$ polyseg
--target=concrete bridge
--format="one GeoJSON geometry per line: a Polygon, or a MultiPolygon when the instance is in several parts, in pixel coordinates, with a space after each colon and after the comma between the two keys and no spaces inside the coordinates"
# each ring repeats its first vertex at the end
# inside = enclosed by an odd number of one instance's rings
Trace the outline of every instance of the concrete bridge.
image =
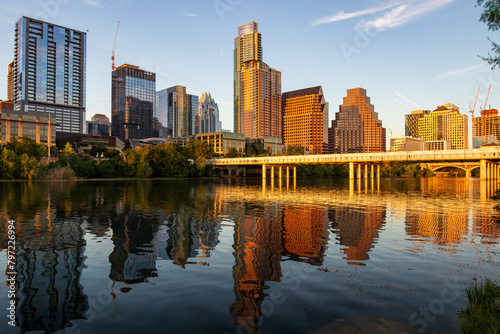
{"type": "Polygon", "coordinates": [[[469,178],[473,170],[479,167],[481,180],[489,180],[500,179],[500,147],[464,150],[430,151],[366,153],[319,155],[284,156],[262,157],[210,159],[206,162],[217,168],[229,171],[229,176],[234,169],[238,175],[242,171],[245,176],[247,167],[262,168],[262,178],[266,178],[267,170],[271,168],[271,175],[275,176],[275,167],[278,171],[278,175],[281,179],[286,170],[286,177],[291,178],[290,170],[294,171],[292,176],[296,179],[296,166],[301,165],[314,165],[349,164],[349,178],[380,178],[380,165],[386,163],[425,163],[431,171],[437,171],[446,167],[452,167],[464,170],[469,178]]]}

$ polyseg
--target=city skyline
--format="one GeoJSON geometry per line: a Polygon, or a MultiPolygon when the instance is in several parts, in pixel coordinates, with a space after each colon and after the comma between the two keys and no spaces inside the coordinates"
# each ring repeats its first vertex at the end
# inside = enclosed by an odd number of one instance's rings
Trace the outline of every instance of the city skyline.
{"type": "Polygon", "coordinates": [[[116,53],[116,64],[131,63],[157,74],[157,91],[177,84],[187,86],[195,95],[209,90],[218,101],[223,129],[233,129],[233,105],[233,42],[238,26],[254,21],[259,23],[259,31],[263,36],[264,60],[282,72],[282,91],[289,91],[321,85],[330,105],[329,118],[330,123],[347,88],[362,87],[367,89],[383,123],[390,131],[386,138],[404,136],[404,115],[418,109],[432,109],[447,102],[457,105],[462,113],[468,114],[468,106],[473,105],[478,85],[482,86],[476,112],[483,106],[489,84],[493,84],[489,102],[493,108],[499,105],[499,98],[496,93],[498,77],[477,55],[486,55],[491,46],[486,37],[499,41],[478,18],[483,9],[474,7],[476,1],[408,1],[405,6],[389,1],[328,2],[320,1],[310,4],[292,0],[287,7],[264,1],[260,7],[246,2],[213,1],[169,2],[168,11],[162,10],[165,4],[146,4],[139,9],[127,2],[103,1],[75,1],[49,0],[45,2],[28,1],[22,5],[1,4],[0,27],[3,37],[0,42],[6,52],[0,53],[0,98],[7,98],[7,67],[13,57],[12,46],[15,22],[24,15],[88,32],[87,79],[87,120],[96,112],[111,116],[111,55],[118,19],[120,23],[116,53]],[[179,31],[166,43],[158,43],[155,32],[163,29],[179,31]],[[200,79],[199,73],[211,78],[210,82],[200,79]],[[90,16],[95,19],[91,22],[84,18],[90,16]],[[203,55],[195,50],[204,49],[203,55]]]}

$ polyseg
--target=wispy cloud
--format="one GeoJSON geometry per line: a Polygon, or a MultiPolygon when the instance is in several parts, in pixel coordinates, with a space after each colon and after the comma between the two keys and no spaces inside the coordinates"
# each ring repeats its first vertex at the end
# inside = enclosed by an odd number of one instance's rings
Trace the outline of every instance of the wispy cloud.
{"type": "Polygon", "coordinates": [[[456,0],[414,0],[396,1],[392,0],[383,5],[378,6],[350,13],[346,13],[342,11],[332,16],[327,16],[319,19],[313,22],[313,26],[325,24],[369,15],[373,15],[383,11],[387,11],[383,15],[369,20],[363,20],[358,23],[356,27],[362,30],[376,29],[380,31],[400,26],[427,13],[456,0]]]}
{"type": "Polygon", "coordinates": [[[99,0],[84,0],[84,2],[92,6],[100,8],[102,5],[101,6],[101,1],[99,0]]]}
{"type": "Polygon", "coordinates": [[[405,103],[401,101],[396,98],[393,99],[393,100],[405,107],[405,108],[409,110],[412,109],[410,106],[405,103]]]}
{"type": "Polygon", "coordinates": [[[380,17],[372,20],[364,20],[358,23],[357,27],[362,30],[376,29],[381,31],[403,25],[436,9],[452,2],[456,0],[410,0],[405,3],[396,6],[380,17]]]}
{"type": "Polygon", "coordinates": [[[199,17],[199,15],[195,13],[180,13],[181,15],[189,17],[199,17]]]}
{"type": "Polygon", "coordinates": [[[392,8],[404,2],[400,2],[394,3],[393,3],[366,9],[355,12],[350,13],[346,13],[342,10],[336,14],[331,16],[327,16],[319,19],[313,22],[313,26],[315,26],[330,23],[349,19],[368,15],[373,14],[388,9],[392,8]]]}
{"type": "Polygon", "coordinates": [[[397,92],[395,92],[395,95],[402,99],[408,103],[420,109],[422,109],[420,105],[419,105],[415,102],[409,99],[401,94],[397,92]]]}
{"type": "Polygon", "coordinates": [[[464,68],[457,70],[451,71],[434,77],[434,79],[440,79],[458,75],[476,70],[486,66],[486,64],[485,63],[481,63],[481,64],[464,68]]]}

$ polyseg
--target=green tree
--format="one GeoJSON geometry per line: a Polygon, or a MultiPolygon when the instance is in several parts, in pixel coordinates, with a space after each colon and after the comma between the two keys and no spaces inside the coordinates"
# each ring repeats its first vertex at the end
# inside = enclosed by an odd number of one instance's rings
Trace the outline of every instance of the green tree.
{"type": "Polygon", "coordinates": [[[170,143],[166,143],[154,146],[149,153],[147,161],[153,170],[153,175],[159,177],[185,177],[189,175],[189,163],[188,158],[184,156],[180,153],[181,149],[178,144],[170,143]]]}
{"type": "MultiPolygon", "coordinates": [[[[480,17],[480,21],[484,23],[488,26],[488,30],[493,31],[497,31],[500,27],[500,0],[477,0],[477,6],[482,6],[484,10],[480,17]]],[[[492,66],[492,70],[500,66],[500,45],[494,42],[489,38],[488,39],[492,44],[492,49],[493,55],[488,51],[488,57],[480,57],[485,61],[492,66]]]]}
{"type": "Polygon", "coordinates": [[[22,179],[26,179],[31,180],[36,178],[37,177],[39,168],[37,159],[34,157],[30,157],[25,153],[21,155],[20,160],[20,176],[22,179]]]}
{"type": "Polygon", "coordinates": [[[30,157],[34,157],[38,159],[43,156],[47,156],[47,147],[43,144],[36,143],[35,141],[28,137],[21,137],[6,144],[6,148],[15,151],[16,155],[21,156],[22,154],[26,154],[30,157]]]}
{"type": "Polygon", "coordinates": [[[286,151],[286,155],[304,155],[305,150],[304,149],[302,146],[287,146],[286,151]]]}
{"type": "Polygon", "coordinates": [[[10,149],[4,148],[0,154],[0,168],[1,176],[5,179],[13,179],[17,177],[17,173],[18,157],[14,151],[10,149]]]}
{"type": "Polygon", "coordinates": [[[73,170],[74,170],[77,177],[81,177],[90,178],[95,176],[96,167],[96,163],[92,157],[91,155],[85,154],[86,155],[81,155],[76,159],[70,161],[74,163],[73,164],[73,165],[70,164],[73,170]]]}
{"type": "Polygon", "coordinates": [[[106,160],[100,161],[96,168],[96,176],[104,178],[111,178],[123,176],[125,175],[125,164],[121,156],[119,156],[106,160]]]}
{"type": "Polygon", "coordinates": [[[137,177],[144,178],[148,178],[153,174],[153,170],[149,164],[145,161],[143,161],[139,163],[137,170],[137,177]]]}
{"type": "Polygon", "coordinates": [[[213,149],[209,147],[207,143],[199,140],[191,140],[187,142],[187,143],[183,151],[184,155],[189,159],[192,159],[197,170],[201,173],[204,171],[206,165],[205,160],[211,158],[213,154],[213,149]]]}
{"type": "Polygon", "coordinates": [[[146,162],[150,149],[146,147],[139,147],[136,149],[129,149],[124,152],[124,162],[126,166],[125,175],[130,177],[137,176],[138,168],[141,162],[146,162]]]}
{"type": "Polygon", "coordinates": [[[93,142],[92,145],[90,152],[90,155],[93,157],[99,157],[105,153],[107,152],[107,147],[101,143],[93,142]]]}
{"type": "Polygon", "coordinates": [[[67,142],[64,147],[62,151],[62,155],[75,154],[75,151],[72,146],[69,142],[67,142]]]}
{"type": "Polygon", "coordinates": [[[264,144],[260,141],[255,141],[251,143],[246,145],[246,152],[247,156],[251,157],[260,156],[266,156],[268,155],[266,149],[265,151],[264,144]]]}
{"type": "Polygon", "coordinates": [[[227,158],[236,158],[240,156],[238,150],[236,148],[232,147],[231,146],[228,150],[228,151],[225,156],[227,158]]]}

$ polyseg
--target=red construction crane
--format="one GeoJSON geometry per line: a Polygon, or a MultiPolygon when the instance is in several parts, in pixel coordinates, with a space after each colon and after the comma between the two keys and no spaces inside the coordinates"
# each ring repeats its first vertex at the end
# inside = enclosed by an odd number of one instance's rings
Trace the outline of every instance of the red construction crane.
{"type": "Polygon", "coordinates": [[[471,115],[472,125],[472,129],[473,137],[477,136],[476,135],[475,133],[474,120],[474,115],[475,109],[477,102],[481,86],[479,86],[476,97],[474,105],[473,109],[472,107],[471,109],[469,105],[471,115]]]}
{"type": "Polygon", "coordinates": [[[116,33],[115,37],[114,46],[112,50],[111,61],[112,59],[112,71],[116,70],[115,69],[115,52],[117,40],[118,34],[119,25],[119,21],[118,20],[117,26],[116,33]]]}

